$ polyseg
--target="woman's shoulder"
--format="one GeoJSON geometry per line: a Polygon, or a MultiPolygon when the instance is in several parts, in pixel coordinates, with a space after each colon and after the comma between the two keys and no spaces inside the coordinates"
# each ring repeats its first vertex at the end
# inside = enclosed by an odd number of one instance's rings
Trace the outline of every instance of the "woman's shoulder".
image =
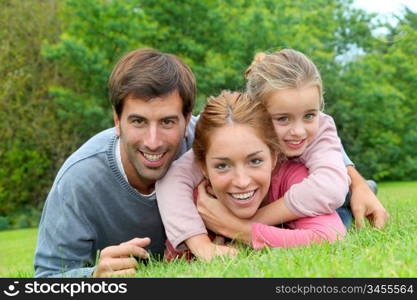
{"type": "Polygon", "coordinates": [[[300,183],[305,178],[308,176],[308,170],[305,165],[299,162],[291,160],[286,160],[288,161],[283,162],[277,171],[273,175],[271,179],[271,196],[273,200],[281,198],[290,187],[294,184],[300,183]]]}

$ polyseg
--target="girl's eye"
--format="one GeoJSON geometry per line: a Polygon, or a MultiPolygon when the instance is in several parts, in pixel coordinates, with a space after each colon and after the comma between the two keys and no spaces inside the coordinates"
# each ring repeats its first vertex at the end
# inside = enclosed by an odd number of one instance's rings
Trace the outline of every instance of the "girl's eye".
{"type": "Polygon", "coordinates": [[[280,117],[276,119],[277,121],[281,123],[288,122],[289,118],[285,116],[281,117],[280,117]]]}
{"type": "Polygon", "coordinates": [[[305,117],[307,120],[313,120],[315,118],[316,114],[312,113],[308,113],[310,114],[306,114],[305,117]]]}

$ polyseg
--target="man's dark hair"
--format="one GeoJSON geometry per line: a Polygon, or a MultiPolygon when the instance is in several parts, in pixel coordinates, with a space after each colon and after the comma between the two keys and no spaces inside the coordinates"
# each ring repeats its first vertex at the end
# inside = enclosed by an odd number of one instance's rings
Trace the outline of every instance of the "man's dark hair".
{"type": "Polygon", "coordinates": [[[123,107],[123,103],[127,96],[132,96],[146,100],[169,94],[177,90],[182,100],[183,104],[182,112],[185,117],[191,112],[194,106],[196,93],[196,85],[194,76],[190,68],[183,61],[173,54],[163,53],[153,49],[144,48],[131,51],[121,58],[114,68],[109,79],[109,98],[116,113],[120,118],[123,107]]]}

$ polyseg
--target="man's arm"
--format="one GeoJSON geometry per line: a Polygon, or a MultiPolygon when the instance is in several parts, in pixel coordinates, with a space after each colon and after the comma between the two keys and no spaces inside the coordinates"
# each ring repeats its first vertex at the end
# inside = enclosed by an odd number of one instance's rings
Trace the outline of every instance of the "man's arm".
{"type": "Polygon", "coordinates": [[[106,277],[114,275],[135,274],[137,262],[132,256],[147,258],[147,252],[142,248],[150,243],[150,239],[134,239],[123,244],[107,247],[102,250],[95,267],[96,260],[94,244],[96,240],[95,228],[85,214],[86,209],[80,207],[79,199],[83,199],[87,204],[89,200],[79,194],[83,187],[79,186],[74,187],[71,178],[67,182],[63,180],[55,183],[50,192],[43,211],[39,228],[39,232],[35,257],[35,277],[106,277]],[[67,188],[72,185],[72,189],[67,188]]]}

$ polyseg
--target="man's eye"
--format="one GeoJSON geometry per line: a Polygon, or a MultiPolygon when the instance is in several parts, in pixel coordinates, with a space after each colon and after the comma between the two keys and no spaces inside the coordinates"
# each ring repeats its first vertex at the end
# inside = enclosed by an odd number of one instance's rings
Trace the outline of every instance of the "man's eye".
{"type": "Polygon", "coordinates": [[[144,124],[144,120],[142,119],[134,119],[132,122],[133,124],[138,125],[143,125],[144,124]]]}
{"type": "Polygon", "coordinates": [[[171,119],[163,119],[161,122],[163,126],[168,127],[170,127],[174,125],[176,123],[171,119]]]}
{"type": "Polygon", "coordinates": [[[163,120],[162,122],[165,124],[170,124],[175,123],[171,120],[163,120]]]}

